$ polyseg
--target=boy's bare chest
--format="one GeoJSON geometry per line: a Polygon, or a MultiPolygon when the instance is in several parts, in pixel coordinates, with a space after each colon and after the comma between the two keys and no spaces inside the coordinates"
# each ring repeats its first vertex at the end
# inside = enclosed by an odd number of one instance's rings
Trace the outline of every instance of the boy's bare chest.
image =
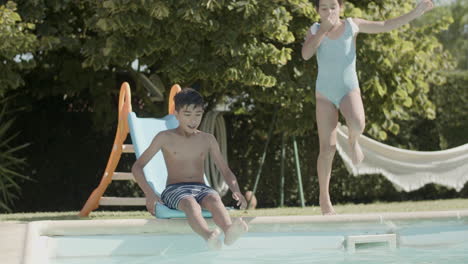
{"type": "Polygon", "coordinates": [[[179,140],[175,142],[172,142],[163,147],[164,154],[172,159],[179,160],[194,160],[204,159],[208,153],[208,149],[206,145],[202,141],[188,140],[179,140]]]}

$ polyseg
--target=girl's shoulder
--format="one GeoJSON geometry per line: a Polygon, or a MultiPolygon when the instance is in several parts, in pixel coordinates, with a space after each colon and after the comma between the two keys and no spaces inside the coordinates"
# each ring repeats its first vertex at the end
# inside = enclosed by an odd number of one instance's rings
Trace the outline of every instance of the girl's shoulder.
{"type": "MultiPolygon", "coordinates": [[[[359,28],[357,24],[355,23],[353,18],[349,17],[342,19],[350,25],[353,32],[354,33],[355,33],[359,32],[359,28]]],[[[312,24],[312,25],[309,29],[310,33],[313,35],[315,35],[319,29],[320,27],[320,23],[316,22],[312,24]]]]}
{"type": "Polygon", "coordinates": [[[313,35],[315,35],[319,29],[320,27],[320,23],[316,22],[309,28],[310,33],[313,35]]]}
{"type": "Polygon", "coordinates": [[[346,20],[350,25],[353,32],[355,33],[359,32],[359,28],[357,24],[354,22],[354,18],[348,17],[349,18],[345,18],[345,22],[346,20]]]}

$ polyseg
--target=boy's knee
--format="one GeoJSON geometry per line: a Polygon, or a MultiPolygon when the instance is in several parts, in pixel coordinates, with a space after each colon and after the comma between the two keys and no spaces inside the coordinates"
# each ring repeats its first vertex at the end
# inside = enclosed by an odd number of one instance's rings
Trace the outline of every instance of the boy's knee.
{"type": "Polygon", "coordinates": [[[201,210],[201,207],[193,197],[186,197],[188,198],[183,198],[183,199],[179,201],[178,208],[183,211],[187,213],[188,212],[199,210],[201,210]]]}
{"type": "Polygon", "coordinates": [[[220,196],[218,194],[210,193],[211,194],[208,194],[202,199],[207,201],[209,202],[212,203],[220,202],[221,200],[220,196]]]}
{"type": "Polygon", "coordinates": [[[224,206],[222,203],[220,196],[217,194],[212,193],[207,195],[203,198],[202,203],[203,207],[204,207],[209,210],[212,208],[220,206],[224,206]]]}

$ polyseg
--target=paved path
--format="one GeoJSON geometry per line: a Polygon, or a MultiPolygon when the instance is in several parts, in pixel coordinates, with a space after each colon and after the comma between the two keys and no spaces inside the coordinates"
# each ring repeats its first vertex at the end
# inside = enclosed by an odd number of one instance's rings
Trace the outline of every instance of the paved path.
{"type": "Polygon", "coordinates": [[[21,264],[22,262],[26,233],[27,227],[27,223],[13,222],[0,222],[0,248],[1,264],[21,264]]]}

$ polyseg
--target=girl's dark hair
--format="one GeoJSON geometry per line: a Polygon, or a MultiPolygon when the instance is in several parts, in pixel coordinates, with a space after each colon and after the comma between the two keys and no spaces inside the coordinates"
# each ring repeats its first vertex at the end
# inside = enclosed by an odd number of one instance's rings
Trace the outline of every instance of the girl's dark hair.
{"type": "MultiPolygon", "coordinates": [[[[318,8],[320,4],[320,0],[315,0],[314,3],[315,3],[315,7],[318,8]]],[[[339,5],[342,6],[344,4],[344,0],[338,0],[339,5]]]]}
{"type": "Polygon", "coordinates": [[[195,105],[193,106],[195,107],[204,107],[204,102],[203,98],[200,93],[195,90],[191,88],[184,88],[178,93],[174,96],[175,111],[176,110],[178,111],[185,106],[195,105]]]}

